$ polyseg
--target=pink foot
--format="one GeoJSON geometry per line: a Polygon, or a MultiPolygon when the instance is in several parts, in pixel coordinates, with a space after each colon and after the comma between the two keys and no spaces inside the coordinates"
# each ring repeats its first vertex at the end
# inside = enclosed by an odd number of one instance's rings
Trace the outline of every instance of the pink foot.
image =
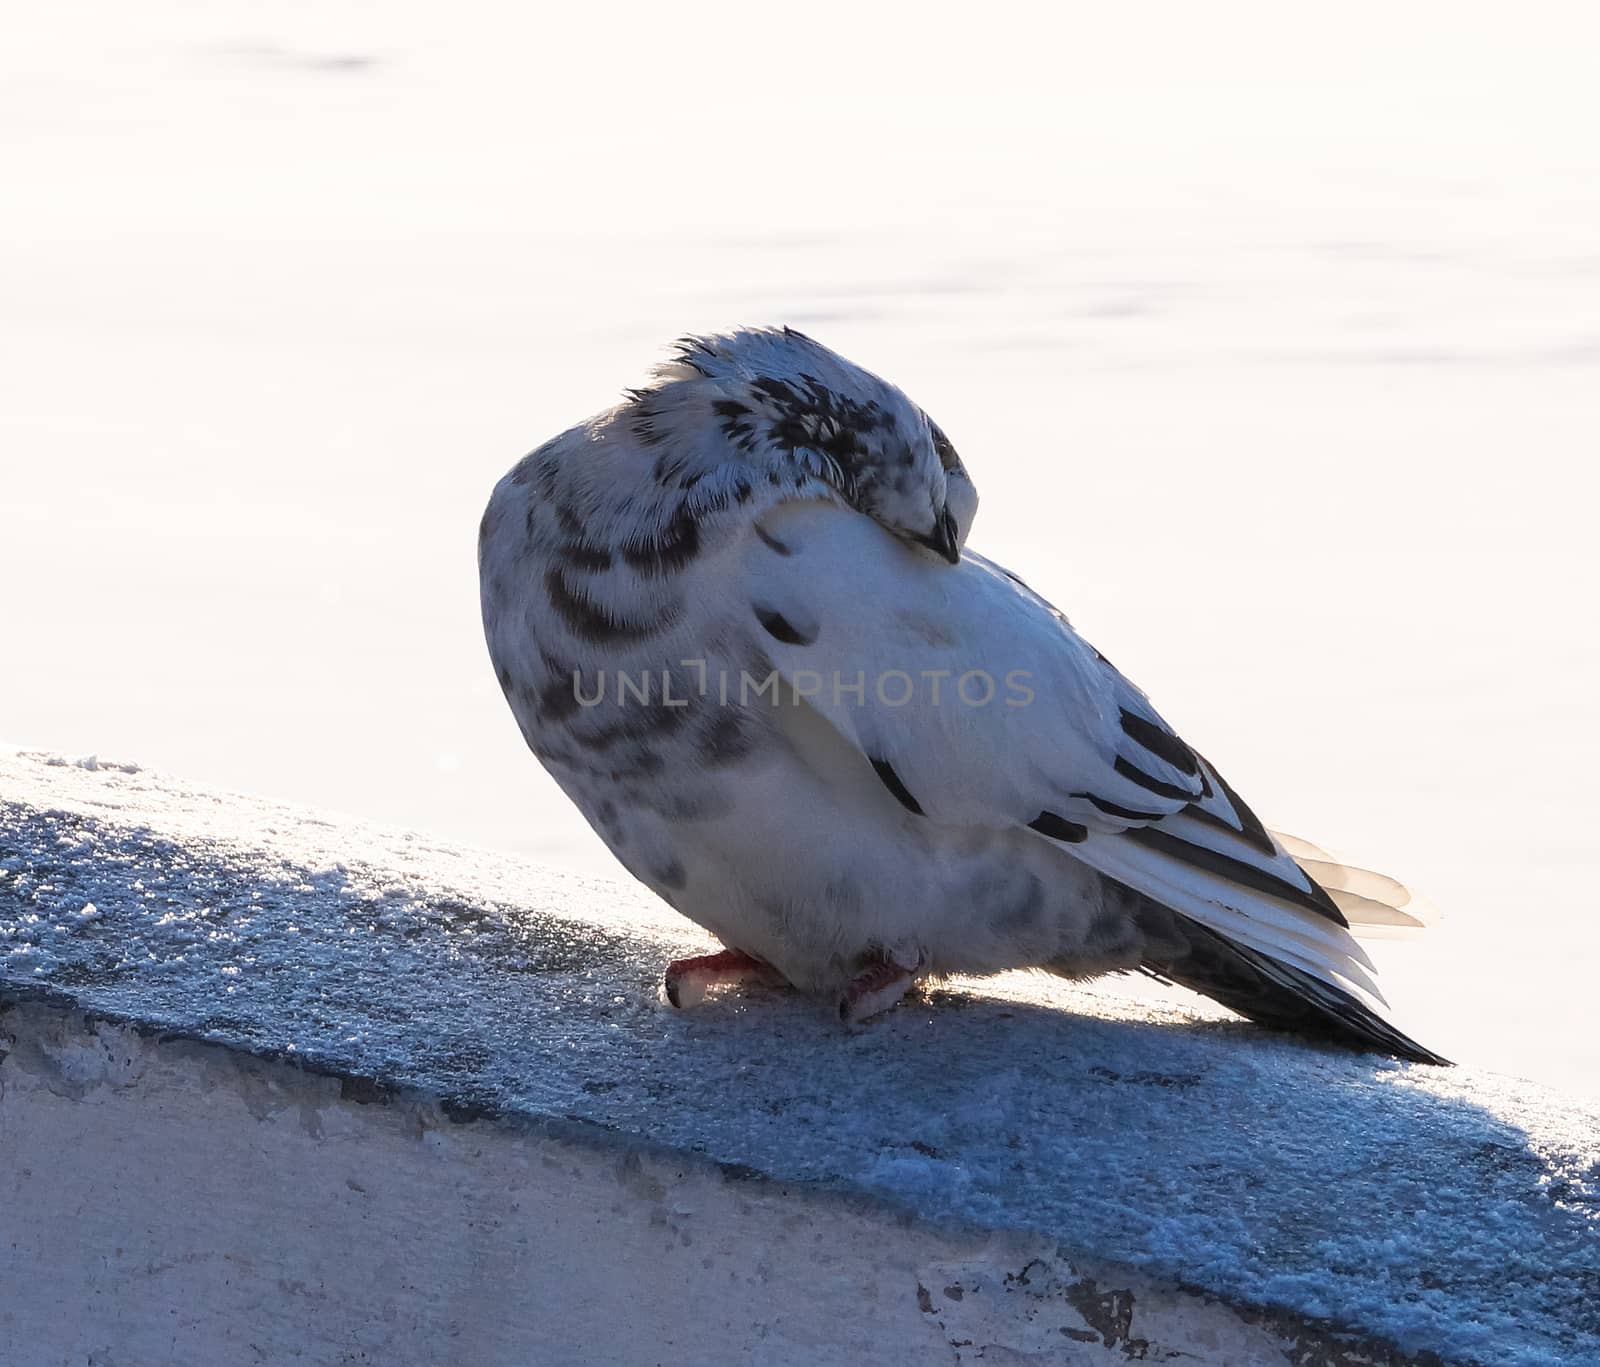
{"type": "Polygon", "coordinates": [[[887,1010],[901,1000],[915,981],[916,969],[885,959],[862,972],[845,989],[839,1001],[839,1013],[841,1020],[848,1024],[856,1023],[887,1010]]]}
{"type": "Polygon", "coordinates": [[[698,1005],[704,998],[707,988],[713,985],[753,981],[774,982],[782,981],[770,965],[737,949],[727,949],[716,953],[671,961],[665,970],[664,985],[668,1000],[674,1007],[685,1009],[698,1005]]]}

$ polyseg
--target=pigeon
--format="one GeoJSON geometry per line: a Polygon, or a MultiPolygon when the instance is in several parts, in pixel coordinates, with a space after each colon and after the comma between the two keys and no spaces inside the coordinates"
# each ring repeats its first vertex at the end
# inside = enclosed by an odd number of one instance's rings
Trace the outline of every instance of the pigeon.
{"type": "Polygon", "coordinates": [[[852,1024],[891,1008],[920,980],[1036,967],[1073,980],[1132,970],[1191,987],[1254,1022],[1428,1063],[1446,1062],[1385,1019],[1371,961],[1351,929],[1415,926],[1403,887],[1268,830],[1223,777],[1048,600],[968,545],[978,491],[946,433],[900,390],[787,326],[684,338],[641,389],[527,454],[496,484],[479,528],[481,603],[488,653],[525,742],[630,874],[725,946],[667,966],[664,989],[673,1006],[693,1005],[718,983],[779,982],[821,999],[852,1024]]]}

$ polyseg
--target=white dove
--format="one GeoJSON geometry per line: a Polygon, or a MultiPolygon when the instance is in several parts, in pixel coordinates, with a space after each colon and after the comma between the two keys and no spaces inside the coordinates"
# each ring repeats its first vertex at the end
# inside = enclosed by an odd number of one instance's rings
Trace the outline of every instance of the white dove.
{"type": "Polygon", "coordinates": [[[1444,1062],[1379,1016],[1370,963],[1349,924],[1412,925],[1399,884],[1333,863],[1313,847],[1286,848],[1133,686],[1045,600],[995,563],[964,549],[978,495],[948,438],[903,392],[787,327],[684,340],[645,388],[530,453],[496,485],[479,532],[482,609],[490,657],[526,742],[632,875],[721,940],[726,951],[669,965],[665,990],[675,1005],[691,1005],[711,983],[765,976],[830,1000],[848,1022],[888,1009],[920,977],[1038,967],[1073,979],[1133,968],[1186,984],[1261,1024],[1326,1035],[1419,1061],[1444,1062]]]}

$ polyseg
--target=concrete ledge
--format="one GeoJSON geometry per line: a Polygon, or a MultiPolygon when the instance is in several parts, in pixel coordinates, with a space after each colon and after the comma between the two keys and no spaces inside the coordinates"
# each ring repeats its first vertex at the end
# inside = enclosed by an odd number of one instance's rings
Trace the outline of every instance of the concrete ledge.
{"type": "Polygon", "coordinates": [[[130,768],[0,755],[0,1359],[9,1364],[454,1363],[928,1363],[932,1362],[1525,1363],[1600,1361],[1600,1115],[1524,1084],[1304,1046],[1231,1022],[1022,977],[941,989],[854,1035],[808,1004],[777,993],[732,994],[680,1015],[658,1001],[663,960],[703,942],[633,891],[237,797],[201,793],[130,768]]]}
{"type": "Polygon", "coordinates": [[[1068,1258],[1052,1239],[1013,1231],[943,1229],[824,1185],[787,1183],[571,1122],[473,1121],[414,1092],[380,1089],[213,1046],[169,1040],[58,1008],[27,1004],[12,1011],[3,1141],[20,1166],[6,1216],[20,1279],[7,1278],[5,1341],[40,1349],[13,1362],[660,1363],[742,1362],[843,1364],[984,1361],[1308,1361],[1391,1361],[1382,1350],[1357,1351],[1289,1316],[1257,1314],[1163,1286],[1128,1269],[1068,1258]]]}

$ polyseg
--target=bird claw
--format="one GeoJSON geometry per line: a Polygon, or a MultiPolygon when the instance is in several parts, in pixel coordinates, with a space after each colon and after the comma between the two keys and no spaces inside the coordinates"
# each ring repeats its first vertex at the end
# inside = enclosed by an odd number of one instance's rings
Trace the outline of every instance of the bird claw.
{"type": "Polygon", "coordinates": [[[677,1009],[688,1009],[701,1004],[710,986],[756,980],[771,981],[775,971],[763,961],[736,949],[727,949],[716,953],[674,960],[666,967],[663,986],[668,1002],[677,1009]]]}
{"type": "Polygon", "coordinates": [[[867,969],[848,984],[840,998],[838,1011],[841,1021],[847,1024],[855,1024],[888,1010],[903,998],[915,981],[921,962],[910,967],[886,958],[867,969]]]}

